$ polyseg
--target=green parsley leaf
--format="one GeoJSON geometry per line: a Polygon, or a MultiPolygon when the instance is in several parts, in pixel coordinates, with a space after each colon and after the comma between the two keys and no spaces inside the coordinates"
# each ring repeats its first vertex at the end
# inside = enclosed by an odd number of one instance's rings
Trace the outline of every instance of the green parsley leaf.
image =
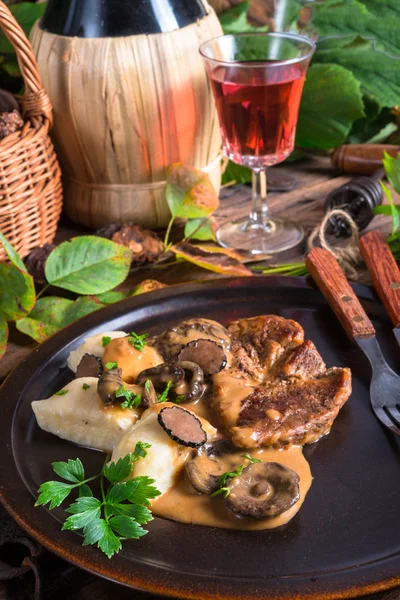
{"type": "Polygon", "coordinates": [[[117,483],[123,481],[128,478],[132,471],[132,466],[130,453],[124,457],[119,459],[116,463],[114,462],[104,466],[103,471],[104,476],[112,483],[117,483]]]}
{"type": "Polygon", "coordinates": [[[147,456],[147,452],[146,449],[151,448],[151,444],[139,441],[136,444],[135,448],[133,453],[131,453],[131,462],[135,462],[141,458],[145,458],[147,456]]]}
{"type": "Polygon", "coordinates": [[[137,488],[137,484],[134,478],[125,482],[120,482],[113,485],[109,487],[106,497],[106,502],[111,505],[121,502],[130,498],[137,488]]]}
{"type": "Polygon", "coordinates": [[[112,338],[108,336],[103,336],[102,339],[102,346],[104,347],[110,342],[112,338]]]}
{"type": "Polygon", "coordinates": [[[151,381],[148,379],[147,379],[144,385],[146,391],[149,392],[150,392],[151,386],[151,381]]]}
{"type": "Polygon", "coordinates": [[[101,502],[96,498],[88,496],[84,496],[76,499],[66,510],[66,512],[72,514],[76,514],[97,508],[101,507],[101,502]]]}
{"type": "Polygon", "coordinates": [[[93,493],[90,487],[86,484],[81,484],[78,489],[78,496],[81,497],[93,497],[93,493]]]}
{"type": "Polygon", "coordinates": [[[52,463],[53,469],[57,475],[66,480],[75,483],[82,482],[85,477],[84,467],[81,461],[78,457],[76,460],[69,459],[68,462],[56,462],[52,463]]]}
{"type": "Polygon", "coordinates": [[[116,368],[118,368],[118,363],[116,362],[110,361],[105,364],[106,369],[110,370],[116,368]]]}
{"type": "Polygon", "coordinates": [[[139,523],[137,523],[133,517],[127,516],[116,516],[111,518],[109,522],[114,532],[115,532],[124,538],[131,539],[138,539],[143,536],[149,533],[141,527],[139,523]]]}
{"type": "Polygon", "coordinates": [[[131,390],[127,390],[124,384],[116,390],[115,394],[116,398],[124,397],[125,401],[121,403],[121,408],[125,409],[127,408],[131,409],[134,407],[140,406],[142,399],[142,393],[136,394],[131,390]]]}
{"type": "Polygon", "coordinates": [[[61,505],[63,501],[70,493],[75,486],[74,485],[56,481],[49,481],[42,484],[39,488],[39,496],[35,504],[35,506],[45,505],[50,502],[49,509],[51,510],[61,505]]]}
{"type": "Polygon", "coordinates": [[[152,520],[153,518],[151,511],[145,506],[134,504],[129,504],[116,503],[112,507],[114,515],[124,515],[132,517],[140,524],[143,525],[152,520]]]}
{"type": "Polygon", "coordinates": [[[100,518],[92,520],[88,525],[85,526],[84,531],[84,537],[83,546],[90,545],[94,544],[98,542],[100,538],[104,536],[107,530],[107,524],[105,520],[100,518]]]}
{"type": "Polygon", "coordinates": [[[150,505],[149,499],[153,499],[161,494],[161,492],[151,485],[156,481],[146,476],[139,476],[130,481],[135,482],[135,486],[132,485],[132,492],[129,498],[130,502],[141,505],[148,506],[150,505]]]}
{"type": "Polygon", "coordinates": [[[62,531],[69,530],[74,530],[81,529],[90,524],[90,522],[96,519],[100,518],[101,512],[101,502],[95,498],[82,498],[77,501],[87,500],[85,501],[91,501],[91,506],[93,507],[87,509],[82,512],[79,512],[79,509],[75,507],[75,503],[66,511],[71,513],[71,510],[74,510],[74,514],[67,518],[65,522],[62,527],[62,531]]]}
{"type": "Polygon", "coordinates": [[[87,390],[88,390],[91,386],[86,383],[83,383],[82,385],[82,389],[86,391],[87,390]]]}
{"type": "Polygon", "coordinates": [[[98,541],[98,547],[106,554],[108,558],[111,558],[114,554],[119,552],[122,546],[119,538],[114,534],[110,525],[106,520],[103,534],[98,541]]]}
{"type": "Polygon", "coordinates": [[[62,396],[66,395],[67,394],[69,390],[63,389],[60,390],[55,393],[55,395],[62,396]]]}
{"type": "Polygon", "coordinates": [[[243,470],[244,466],[243,464],[238,466],[236,470],[231,472],[226,472],[222,474],[219,478],[219,485],[224,486],[227,480],[227,479],[236,477],[240,476],[243,470]]]}
{"type": "Polygon", "coordinates": [[[185,398],[185,395],[183,394],[179,395],[177,395],[173,401],[174,403],[178,404],[182,402],[185,398]]]}
{"type": "Polygon", "coordinates": [[[146,344],[145,340],[149,337],[149,334],[147,334],[139,335],[134,332],[131,332],[128,338],[128,342],[135,347],[138,351],[142,352],[146,344]]]}
{"type": "Polygon", "coordinates": [[[160,403],[167,401],[168,401],[168,395],[169,391],[172,386],[172,381],[168,381],[168,382],[165,389],[164,390],[158,397],[158,398],[157,402],[160,403]]]}
{"type": "Polygon", "coordinates": [[[226,499],[229,495],[231,490],[227,487],[220,487],[220,488],[211,494],[210,497],[215,497],[219,495],[223,494],[226,499]]]}
{"type": "Polygon", "coordinates": [[[243,457],[249,461],[249,462],[253,464],[254,463],[259,463],[263,462],[262,460],[251,457],[249,454],[244,454],[243,457]]]}

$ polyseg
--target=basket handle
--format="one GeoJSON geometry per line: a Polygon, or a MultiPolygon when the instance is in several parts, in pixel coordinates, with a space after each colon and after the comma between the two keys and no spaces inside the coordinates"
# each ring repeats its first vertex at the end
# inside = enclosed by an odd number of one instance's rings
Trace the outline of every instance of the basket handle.
{"type": "Polygon", "coordinates": [[[22,107],[24,116],[30,118],[35,121],[37,117],[41,117],[47,120],[51,127],[53,121],[52,106],[49,98],[44,89],[40,78],[38,66],[30,43],[22,29],[13,16],[5,4],[0,0],[0,25],[5,35],[13,46],[15,51],[21,73],[24,81],[25,87],[24,95],[21,99],[22,107]]]}

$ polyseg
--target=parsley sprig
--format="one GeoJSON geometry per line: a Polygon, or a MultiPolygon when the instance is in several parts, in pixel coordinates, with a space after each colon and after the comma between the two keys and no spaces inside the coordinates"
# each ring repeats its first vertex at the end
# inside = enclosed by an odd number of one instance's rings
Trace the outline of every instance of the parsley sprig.
{"type": "Polygon", "coordinates": [[[134,348],[141,352],[142,352],[146,344],[146,340],[149,336],[149,334],[147,334],[139,335],[134,332],[130,332],[128,339],[129,343],[134,346],[134,348]]]}
{"type": "Polygon", "coordinates": [[[139,407],[141,403],[142,399],[142,393],[136,394],[131,390],[127,390],[124,384],[116,390],[115,394],[116,398],[124,397],[125,399],[121,404],[121,408],[124,409],[128,408],[131,409],[134,407],[139,407]]]}
{"type": "Polygon", "coordinates": [[[158,396],[157,402],[160,403],[168,401],[168,397],[169,391],[172,386],[172,381],[168,381],[168,382],[165,388],[162,393],[158,396]]]}
{"type": "Polygon", "coordinates": [[[133,463],[145,457],[151,445],[138,441],[134,452],[117,461],[104,465],[100,473],[92,477],[86,478],[84,468],[80,459],[52,463],[53,471],[67,482],[49,481],[42,484],[39,489],[39,496],[35,506],[49,504],[50,510],[60,506],[73,490],[78,489],[78,496],[65,511],[70,514],[63,525],[62,530],[83,530],[83,545],[96,545],[110,558],[121,550],[123,539],[138,539],[148,533],[142,526],[153,519],[149,508],[150,500],[161,494],[153,485],[154,480],[144,475],[127,480],[132,473],[133,463]],[[101,499],[95,498],[88,483],[100,478],[101,499]]]}

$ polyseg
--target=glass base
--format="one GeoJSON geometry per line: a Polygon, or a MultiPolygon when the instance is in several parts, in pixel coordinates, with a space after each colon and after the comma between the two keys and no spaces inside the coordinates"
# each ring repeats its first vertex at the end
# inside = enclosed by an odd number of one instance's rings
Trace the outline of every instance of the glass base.
{"type": "Polygon", "coordinates": [[[244,250],[254,254],[275,254],[294,247],[298,245],[304,238],[304,231],[302,227],[296,223],[284,218],[265,219],[264,223],[252,221],[249,217],[235,221],[226,223],[219,228],[216,233],[217,239],[220,245],[238,250],[244,250]]]}

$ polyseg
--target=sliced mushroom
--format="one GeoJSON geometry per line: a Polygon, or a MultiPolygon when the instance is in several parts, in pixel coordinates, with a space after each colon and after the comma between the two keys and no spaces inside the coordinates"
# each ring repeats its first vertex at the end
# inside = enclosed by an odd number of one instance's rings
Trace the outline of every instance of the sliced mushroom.
{"type": "Polygon", "coordinates": [[[203,428],[200,420],[192,412],[177,406],[163,408],[158,415],[158,421],[170,438],[183,446],[196,448],[202,446],[207,440],[207,435],[203,428]]]}
{"type": "Polygon", "coordinates": [[[185,374],[189,372],[190,374],[189,388],[189,392],[185,394],[181,401],[184,402],[188,402],[196,400],[200,398],[203,394],[205,390],[204,375],[202,370],[199,365],[189,361],[181,361],[178,363],[176,363],[179,367],[183,369],[185,374]]]}
{"type": "Polygon", "coordinates": [[[242,471],[241,475],[227,481],[227,486],[230,490],[226,503],[227,508],[243,516],[259,519],[276,516],[286,511],[299,500],[299,476],[295,471],[281,464],[274,462],[251,463],[242,471]]]}
{"type": "Polygon", "coordinates": [[[174,363],[163,363],[155,367],[144,370],[138,375],[136,382],[137,385],[144,385],[147,380],[151,381],[157,391],[163,391],[166,385],[171,381],[173,387],[184,381],[185,375],[183,368],[174,363]]]}
{"type": "Polygon", "coordinates": [[[218,489],[219,485],[219,477],[224,473],[236,469],[243,460],[242,455],[237,453],[237,450],[229,440],[222,438],[210,443],[207,443],[199,449],[194,457],[185,463],[185,467],[188,478],[195,489],[204,494],[209,495],[218,489]]]}
{"type": "Polygon", "coordinates": [[[123,385],[122,373],[122,369],[118,368],[113,368],[104,372],[99,379],[97,387],[98,394],[105,405],[109,405],[115,402],[116,398],[115,394],[119,387],[123,385]]]}
{"type": "Polygon", "coordinates": [[[178,361],[189,361],[199,365],[205,375],[213,375],[220,372],[225,367],[227,362],[227,358],[225,353],[223,347],[218,344],[214,341],[207,339],[199,339],[190,342],[181,350],[178,357],[178,361]]]}
{"type": "Polygon", "coordinates": [[[79,363],[76,370],[76,378],[89,377],[98,377],[102,374],[103,370],[102,366],[101,359],[91,354],[86,353],[82,358],[79,363]]]}
{"type": "Polygon", "coordinates": [[[141,407],[148,408],[153,405],[157,402],[157,396],[155,388],[151,380],[150,379],[145,382],[142,394],[141,407]]]}

